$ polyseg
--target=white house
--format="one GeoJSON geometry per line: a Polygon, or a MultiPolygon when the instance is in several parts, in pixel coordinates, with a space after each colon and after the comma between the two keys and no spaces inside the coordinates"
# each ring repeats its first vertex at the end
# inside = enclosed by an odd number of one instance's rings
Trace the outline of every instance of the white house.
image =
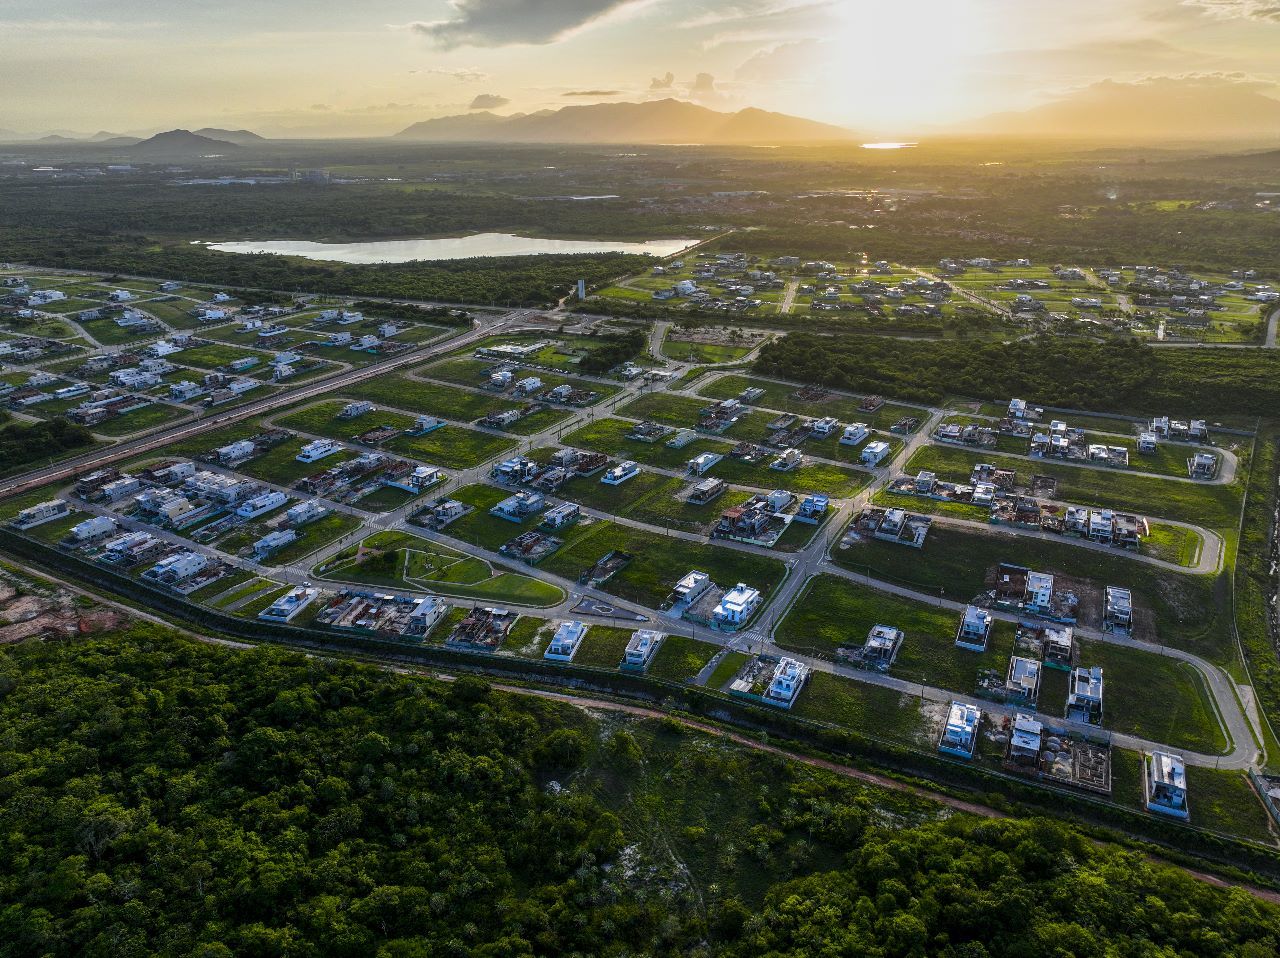
{"type": "Polygon", "coordinates": [[[792,706],[808,679],[811,670],[807,665],[789,657],[781,657],[775,666],[772,676],[763,697],[772,704],[788,708],[792,706]]]}
{"type": "Polygon", "coordinates": [[[873,467],[878,467],[883,460],[889,455],[890,449],[888,443],[882,440],[877,440],[867,444],[863,449],[860,457],[863,464],[873,467]]]}
{"type": "Polygon", "coordinates": [[[637,462],[627,460],[622,462],[606,471],[601,478],[602,484],[619,485],[640,473],[637,462]]]}
{"type": "Polygon", "coordinates": [[[1185,764],[1181,756],[1163,752],[1151,752],[1144,757],[1144,788],[1146,808],[1150,811],[1171,816],[1185,820],[1189,818],[1188,793],[1185,764]]]}
{"type": "Polygon", "coordinates": [[[754,613],[761,603],[761,595],[759,591],[739,582],[734,588],[724,594],[712,614],[712,622],[718,628],[737,628],[744,624],[754,613]]]}
{"type": "Polygon", "coordinates": [[[211,560],[202,554],[190,551],[184,551],[166,557],[142,574],[144,578],[167,583],[178,583],[184,581],[201,572],[209,566],[211,560]]]}
{"type": "Polygon", "coordinates": [[[280,622],[288,622],[310,604],[319,595],[318,590],[299,586],[293,589],[277,599],[269,606],[258,614],[258,618],[265,621],[280,622]]]}
{"type": "Polygon", "coordinates": [[[705,474],[708,470],[722,459],[722,455],[715,453],[705,452],[688,461],[687,466],[689,473],[700,476],[705,474]]]}
{"type": "Polygon", "coordinates": [[[108,516],[94,516],[74,525],[70,531],[70,538],[77,543],[86,543],[114,533],[117,527],[116,519],[108,516]]]}
{"type": "Polygon", "coordinates": [[[332,439],[318,439],[304,445],[301,451],[295,458],[298,462],[311,463],[318,461],[343,449],[342,444],[332,439]]]}
{"type": "Polygon", "coordinates": [[[285,513],[286,522],[291,526],[299,527],[327,515],[330,510],[315,499],[299,503],[289,508],[285,513]]]}
{"type": "Polygon", "coordinates": [[[261,560],[296,540],[299,536],[294,529],[286,529],[272,532],[257,541],[253,545],[253,551],[255,559],[261,560]]]}
{"type": "Polygon", "coordinates": [[[649,630],[639,630],[633,634],[626,647],[620,667],[629,670],[643,671],[647,669],[662,641],[665,637],[665,633],[649,630]]]}
{"type": "Polygon", "coordinates": [[[981,719],[981,711],[975,706],[953,700],[938,746],[940,752],[966,758],[972,758],[976,747],[978,730],[981,719]]]}
{"type": "Polygon", "coordinates": [[[970,605],[965,609],[956,639],[956,646],[978,652],[985,652],[993,620],[991,613],[983,609],[970,605]]]}
{"type": "Polygon", "coordinates": [[[1051,607],[1052,597],[1054,589],[1054,576],[1050,574],[1032,571],[1027,574],[1027,579],[1025,599],[1028,608],[1037,612],[1047,612],[1051,607]]]}
{"type": "Polygon", "coordinates": [[[576,653],[586,632],[586,627],[582,622],[576,621],[560,623],[544,654],[545,659],[555,661],[571,661],[576,653]]]}
{"type": "Polygon", "coordinates": [[[247,519],[255,518],[283,505],[288,501],[288,497],[283,492],[272,490],[250,498],[236,507],[235,514],[240,517],[247,519]]]}
{"type": "Polygon", "coordinates": [[[42,502],[20,511],[12,522],[15,529],[25,530],[70,514],[70,510],[66,501],[60,498],[42,502]]]}

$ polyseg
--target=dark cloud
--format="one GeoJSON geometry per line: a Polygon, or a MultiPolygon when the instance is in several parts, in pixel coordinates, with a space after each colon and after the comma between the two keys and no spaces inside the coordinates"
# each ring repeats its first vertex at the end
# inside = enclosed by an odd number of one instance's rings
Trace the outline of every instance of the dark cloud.
{"type": "Polygon", "coordinates": [[[471,102],[468,108],[472,110],[484,110],[500,108],[510,103],[509,99],[503,96],[495,94],[478,94],[471,102]]]}
{"type": "Polygon", "coordinates": [[[427,37],[437,46],[447,49],[464,46],[493,47],[521,44],[545,44],[553,42],[615,10],[638,3],[645,0],[449,0],[454,12],[450,19],[409,24],[413,31],[427,37]]]}
{"type": "Polygon", "coordinates": [[[671,90],[675,81],[675,76],[672,72],[668,72],[662,77],[656,77],[651,79],[650,86],[650,90],[671,90]]]}
{"type": "Polygon", "coordinates": [[[621,95],[624,92],[620,90],[578,90],[565,92],[560,95],[563,97],[609,97],[621,95]]]}

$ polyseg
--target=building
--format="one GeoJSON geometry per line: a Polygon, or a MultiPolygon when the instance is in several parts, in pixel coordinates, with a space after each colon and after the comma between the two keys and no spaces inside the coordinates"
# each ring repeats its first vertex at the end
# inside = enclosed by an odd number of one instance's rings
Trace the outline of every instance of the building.
{"type": "Polygon", "coordinates": [[[905,638],[904,632],[894,627],[877,623],[870,631],[862,651],[862,664],[871,668],[886,670],[894,663],[905,638]]]}
{"type": "Polygon", "coordinates": [[[764,694],[764,698],[768,703],[790,709],[806,683],[810,674],[810,668],[800,661],[784,656],[779,659],[774,668],[773,673],[764,694]]]}
{"type": "Polygon", "coordinates": [[[607,470],[600,480],[603,484],[614,485],[619,485],[637,475],[640,471],[637,462],[626,460],[607,470]]]}
{"type": "Polygon", "coordinates": [[[561,623],[557,629],[544,653],[544,658],[548,660],[570,662],[576,654],[586,633],[586,626],[581,622],[575,621],[561,623]]]}
{"type": "Polygon", "coordinates": [[[70,529],[69,539],[78,544],[85,544],[114,533],[117,527],[117,522],[113,517],[105,516],[95,516],[78,523],[70,529]]]}
{"type": "Polygon", "coordinates": [[[888,443],[882,440],[876,440],[867,444],[863,449],[860,456],[862,463],[870,467],[878,467],[891,451],[888,443]]]}
{"type": "Polygon", "coordinates": [[[839,442],[844,445],[857,446],[867,439],[870,433],[868,427],[862,423],[852,423],[845,427],[839,442]]]}
{"type": "Polygon", "coordinates": [[[564,502],[547,511],[543,517],[542,525],[550,529],[558,529],[566,527],[578,519],[581,515],[581,509],[578,504],[570,502],[564,502]]]}
{"type": "Polygon", "coordinates": [[[328,514],[330,510],[315,499],[299,503],[289,508],[285,513],[285,520],[287,524],[296,528],[318,519],[328,514]]]}
{"type": "Polygon", "coordinates": [[[1015,655],[1010,658],[1007,672],[1005,689],[1010,698],[1029,704],[1034,704],[1038,698],[1039,685],[1041,674],[1041,663],[1033,659],[1015,655]]]}
{"type": "Polygon", "coordinates": [[[646,671],[666,634],[650,630],[639,630],[634,633],[626,646],[620,668],[632,671],[646,671]]]}
{"type": "Polygon", "coordinates": [[[809,494],[802,501],[795,517],[796,521],[812,524],[818,524],[822,522],[829,508],[830,498],[824,494],[809,494]]]}
{"type": "Polygon", "coordinates": [[[501,501],[489,510],[490,515],[520,524],[526,518],[546,508],[546,501],[544,497],[537,493],[522,491],[501,501]]]}
{"type": "Polygon", "coordinates": [[[137,477],[127,475],[103,485],[100,490],[101,495],[109,502],[117,502],[140,491],[143,486],[137,477]]]}
{"type": "Polygon", "coordinates": [[[1152,752],[1144,756],[1144,788],[1145,806],[1150,811],[1185,820],[1189,819],[1188,792],[1185,764],[1181,756],[1163,752],[1152,752]]]}
{"type": "Polygon", "coordinates": [[[14,528],[21,530],[28,529],[70,514],[68,503],[62,499],[58,498],[39,503],[31,507],[21,510],[11,523],[14,528]]]}
{"type": "Polygon", "coordinates": [[[252,547],[255,560],[260,561],[293,542],[297,540],[299,534],[293,529],[286,529],[274,531],[255,542],[252,547]]]}
{"type": "Polygon", "coordinates": [[[418,601],[410,613],[409,620],[409,631],[413,634],[426,636],[446,614],[449,609],[448,604],[433,596],[427,596],[418,601]]]}
{"type": "Polygon", "coordinates": [[[1054,575],[1046,573],[1031,571],[1026,574],[1025,602],[1027,610],[1036,613],[1048,613],[1053,609],[1054,575]]]}
{"type": "Polygon", "coordinates": [[[220,464],[227,465],[240,463],[255,455],[257,451],[256,444],[249,440],[241,440],[214,450],[213,456],[220,464]]]}
{"type": "Polygon", "coordinates": [[[1101,724],[1103,712],[1103,669],[1099,666],[1088,668],[1080,666],[1072,670],[1065,716],[1071,720],[1096,725],[1101,724]]]}
{"type": "Polygon", "coordinates": [[[143,578],[167,584],[178,584],[204,571],[210,564],[211,560],[198,552],[184,551],[166,557],[142,573],[143,578]]]}
{"type": "Polygon", "coordinates": [[[1031,716],[1024,713],[1016,713],[1009,742],[1008,758],[1012,763],[1034,767],[1038,765],[1043,733],[1043,725],[1031,716]]]}
{"type": "Polygon", "coordinates": [[[712,581],[707,573],[693,570],[680,579],[673,588],[670,599],[673,606],[687,607],[696,601],[713,586],[712,581]]]}
{"type": "Polygon", "coordinates": [[[698,476],[704,475],[708,470],[722,459],[721,455],[715,453],[705,452],[700,454],[693,459],[689,460],[687,464],[687,469],[690,474],[698,476]]]}
{"type": "Polygon", "coordinates": [[[993,622],[992,613],[969,604],[964,611],[959,629],[955,640],[958,647],[978,652],[985,652],[993,622]]]}
{"type": "Polygon", "coordinates": [[[238,517],[245,519],[253,519],[277,508],[287,502],[288,498],[283,492],[272,490],[253,497],[243,502],[236,508],[235,513],[238,517]]]}
{"type": "Polygon", "coordinates": [[[1218,469],[1218,457],[1212,453],[1202,451],[1196,453],[1187,460],[1189,476],[1193,479],[1205,481],[1212,479],[1216,476],[1218,469]]]}
{"type": "Polygon", "coordinates": [[[295,457],[298,462],[311,463],[316,462],[330,455],[340,452],[343,448],[342,444],[332,439],[320,439],[309,442],[303,446],[301,452],[295,457]]]}
{"type": "Polygon", "coordinates": [[[712,627],[734,630],[742,626],[754,613],[759,606],[762,598],[759,591],[739,582],[735,587],[724,594],[712,614],[712,627]]]}
{"type": "Polygon", "coordinates": [[[317,589],[304,587],[296,587],[277,599],[269,606],[258,614],[259,619],[272,622],[288,622],[315,600],[319,593],[317,589]]]}
{"type": "Polygon", "coordinates": [[[338,418],[345,419],[352,419],[374,411],[374,406],[372,402],[364,401],[347,403],[338,414],[338,418]]]}
{"type": "Polygon", "coordinates": [[[938,751],[964,758],[972,758],[976,748],[978,731],[981,719],[981,711],[975,705],[952,701],[947,720],[939,740],[938,751]]]}
{"type": "Polygon", "coordinates": [[[770,468],[777,471],[792,471],[802,465],[803,459],[801,451],[796,448],[787,448],[770,464],[770,468]]]}
{"type": "Polygon", "coordinates": [[[1133,623],[1133,614],[1132,595],[1130,590],[1122,587],[1107,585],[1104,592],[1104,630],[1131,631],[1133,623]]]}

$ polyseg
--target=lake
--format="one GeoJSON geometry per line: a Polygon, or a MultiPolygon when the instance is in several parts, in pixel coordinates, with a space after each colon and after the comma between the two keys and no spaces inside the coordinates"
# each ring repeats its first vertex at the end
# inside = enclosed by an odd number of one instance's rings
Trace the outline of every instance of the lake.
{"type": "Polygon", "coordinates": [[[690,239],[671,239],[634,242],[599,240],[567,240],[536,238],[500,233],[481,233],[462,237],[340,243],[283,240],[204,243],[213,250],[234,253],[264,253],[302,257],[308,259],[356,264],[399,263],[420,260],[450,260],[477,257],[599,253],[606,252],[645,253],[661,257],[675,254],[698,242],[690,239]]]}

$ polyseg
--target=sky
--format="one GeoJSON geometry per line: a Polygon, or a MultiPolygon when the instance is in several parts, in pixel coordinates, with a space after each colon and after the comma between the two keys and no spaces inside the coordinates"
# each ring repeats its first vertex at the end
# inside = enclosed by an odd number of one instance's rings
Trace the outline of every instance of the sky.
{"type": "Polygon", "coordinates": [[[361,0],[340,4],[321,0],[57,0],[0,0],[0,129],[25,133],[146,133],[178,127],[243,127],[271,136],[386,136],[418,120],[485,109],[505,114],[587,103],[676,97],[726,111],[752,106],[810,117],[879,136],[909,136],[1005,111],[1026,109],[1104,80],[1147,82],[1154,78],[1195,76],[1200,83],[1243,84],[1280,98],[1280,0],[698,0],[361,0]]]}

